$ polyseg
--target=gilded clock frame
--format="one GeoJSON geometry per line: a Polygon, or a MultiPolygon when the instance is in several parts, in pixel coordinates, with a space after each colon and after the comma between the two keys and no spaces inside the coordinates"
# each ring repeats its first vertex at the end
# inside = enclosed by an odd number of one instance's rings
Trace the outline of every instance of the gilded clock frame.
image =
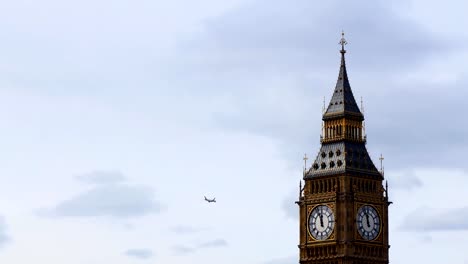
{"type": "Polygon", "coordinates": [[[360,202],[355,204],[354,223],[356,229],[355,230],[355,236],[357,240],[365,242],[381,242],[382,240],[383,224],[384,226],[382,215],[383,217],[381,205],[379,205],[368,203],[364,203],[360,202]],[[377,213],[379,218],[380,224],[377,236],[374,239],[368,240],[362,237],[359,233],[357,222],[357,216],[359,209],[364,206],[369,206],[373,208],[376,212],[377,213]]]}
{"type": "Polygon", "coordinates": [[[324,203],[320,204],[315,204],[312,206],[308,206],[307,209],[306,220],[307,232],[308,236],[307,242],[316,243],[326,242],[332,240],[334,240],[336,236],[336,215],[336,211],[335,204],[333,203],[324,203]],[[319,206],[324,206],[322,205],[328,206],[331,210],[333,214],[334,218],[334,224],[333,229],[330,235],[327,239],[321,240],[317,239],[311,234],[309,220],[310,222],[310,216],[312,212],[315,208],[319,206]]]}

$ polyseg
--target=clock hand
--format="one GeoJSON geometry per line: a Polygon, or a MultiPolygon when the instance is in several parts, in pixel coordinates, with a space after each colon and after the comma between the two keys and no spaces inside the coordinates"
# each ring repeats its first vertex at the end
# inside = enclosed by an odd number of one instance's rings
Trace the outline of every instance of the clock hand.
{"type": "Polygon", "coordinates": [[[323,222],[323,215],[321,211],[320,214],[320,221],[321,227],[324,227],[323,222]]]}
{"type": "Polygon", "coordinates": [[[370,225],[369,216],[370,215],[366,214],[367,224],[368,227],[372,227],[370,225]]]}

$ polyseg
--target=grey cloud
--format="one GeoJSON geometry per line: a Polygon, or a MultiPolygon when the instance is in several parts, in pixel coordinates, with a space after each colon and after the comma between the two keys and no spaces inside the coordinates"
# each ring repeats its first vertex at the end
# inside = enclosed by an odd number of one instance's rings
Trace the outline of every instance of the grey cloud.
{"type": "Polygon", "coordinates": [[[175,255],[181,256],[182,255],[186,255],[192,253],[196,251],[196,248],[184,246],[182,245],[175,245],[177,246],[173,246],[172,249],[175,255]]]}
{"type": "Polygon", "coordinates": [[[402,189],[411,190],[415,188],[423,187],[423,183],[420,178],[419,178],[415,175],[414,171],[405,171],[400,174],[390,172],[385,174],[386,178],[388,179],[389,185],[389,191],[394,188],[398,189],[402,189]]]}
{"type": "Polygon", "coordinates": [[[125,183],[117,183],[124,178],[122,175],[113,173],[102,173],[93,173],[80,177],[80,180],[84,180],[90,182],[100,183],[81,193],[67,200],[61,202],[53,208],[40,210],[39,214],[44,216],[65,217],[97,217],[104,216],[118,218],[127,218],[144,216],[150,214],[160,213],[163,208],[162,204],[155,199],[154,190],[146,186],[133,185],[125,183]]]}
{"type": "Polygon", "coordinates": [[[95,171],[93,172],[76,176],[76,179],[83,182],[87,183],[100,184],[105,184],[121,182],[125,180],[125,179],[124,175],[120,172],[114,171],[95,171]]]}
{"type": "Polygon", "coordinates": [[[432,241],[432,236],[428,235],[425,235],[420,237],[420,241],[423,243],[431,243],[432,241]]]}
{"type": "MultiPolygon", "coordinates": [[[[427,160],[437,158],[433,165],[439,167],[456,165],[464,166],[462,159],[455,160],[448,158],[450,153],[461,154],[468,149],[462,140],[468,131],[467,122],[459,122],[457,129],[447,129],[453,127],[451,115],[468,111],[462,101],[467,95],[460,89],[465,81],[448,88],[431,84],[409,81],[402,86],[399,81],[409,73],[462,49],[453,39],[445,39],[425,28],[419,23],[403,16],[383,1],[328,1],[319,6],[311,1],[301,0],[292,5],[287,1],[261,1],[254,2],[205,22],[204,34],[186,42],[183,53],[192,64],[190,82],[214,94],[229,94],[227,106],[214,109],[212,113],[216,125],[224,129],[246,131],[271,137],[277,140],[281,146],[281,152],[289,159],[299,160],[305,151],[313,157],[318,149],[321,119],[320,112],[323,95],[330,96],[339,68],[338,40],[340,31],[344,27],[349,44],[347,48],[348,70],[356,99],[363,95],[366,99],[366,114],[369,150],[377,149],[388,157],[387,167],[397,169],[427,165],[427,160]],[[434,128],[435,124],[439,127],[446,127],[446,130],[434,128]],[[208,74],[211,78],[205,78],[203,74],[208,74]]],[[[405,9],[404,2],[398,2],[401,11],[405,9]]],[[[377,160],[378,153],[371,153],[372,157],[377,160]]]]}
{"type": "Polygon", "coordinates": [[[9,241],[10,243],[10,238],[7,234],[7,226],[4,217],[0,215],[0,248],[1,248],[7,244],[9,241]]]}
{"type": "Polygon", "coordinates": [[[52,215],[58,216],[81,217],[104,216],[108,216],[120,218],[135,217],[142,216],[153,213],[159,213],[161,210],[161,204],[154,199],[153,190],[150,188],[142,186],[135,186],[119,184],[105,186],[98,186],[60,203],[51,211],[52,215]]]}
{"type": "MultiPolygon", "coordinates": [[[[387,168],[409,168],[417,166],[429,167],[455,167],[466,168],[467,164],[463,159],[453,157],[462,157],[468,149],[465,138],[468,133],[468,123],[463,119],[457,119],[456,113],[468,113],[468,107],[463,100],[468,94],[462,87],[468,86],[468,76],[464,75],[457,83],[445,84],[435,84],[427,83],[414,85],[409,83],[403,87],[388,90],[384,96],[375,98],[370,104],[374,111],[368,113],[368,118],[372,123],[372,127],[368,131],[369,138],[374,144],[373,148],[380,149],[387,157],[385,162],[387,168]],[[385,99],[381,97],[392,98],[384,103],[385,99]]],[[[387,85],[392,86],[391,82],[387,85]]]]}
{"type": "Polygon", "coordinates": [[[206,228],[199,228],[191,226],[177,225],[179,226],[175,226],[170,229],[173,232],[179,234],[188,234],[197,233],[208,229],[206,228]]]}
{"type": "Polygon", "coordinates": [[[154,254],[152,250],[148,249],[130,249],[125,252],[125,255],[140,259],[147,259],[152,258],[154,254]]]}
{"type": "Polygon", "coordinates": [[[400,70],[422,62],[431,54],[447,48],[448,44],[441,42],[439,38],[417,23],[396,13],[385,1],[360,1],[346,2],[335,0],[324,2],[318,6],[315,2],[304,0],[295,1],[294,6],[287,1],[272,1],[263,0],[252,2],[218,17],[206,21],[204,35],[186,44],[183,49],[192,50],[194,54],[205,54],[196,58],[203,59],[205,66],[216,66],[218,70],[225,71],[226,67],[237,68],[261,66],[263,69],[310,70],[312,60],[316,66],[331,66],[327,53],[338,48],[339,33],[343,28],[346,32],[354,54],[360,58],[359,65],[368,69],[383,68],[400,70]],[[399,64],[399,69],[392,68],[394,64],[399,64]]]}
{"type": "Polygon", "coordinates": [[[204,242],[198,245],[197,248],[208,248],[221,247],[225,247],[229,244],[223,239],[215,239],[210,241],[204,242]]]}
{"type": "Polygon", "coordinates": [[[185,255],[193,253],[201,249],[210,248],[216,248],[229,246],[226,240],[222,239],[213,239],[215,240],[206,241],[192,246],[180,245],[173,246],[172,248],[175,255],[185,255]]]}
{"type": "Polygon", "coordinates": [[[468,207],[449,209],[439,209],[429,208],[420,208],[407,215],[403,221],[400,227],[402,230],[409,231],[421,232],[436,231],[451,231],[468,230],[468,221],[465,219],[468,219],[468,207]]]}

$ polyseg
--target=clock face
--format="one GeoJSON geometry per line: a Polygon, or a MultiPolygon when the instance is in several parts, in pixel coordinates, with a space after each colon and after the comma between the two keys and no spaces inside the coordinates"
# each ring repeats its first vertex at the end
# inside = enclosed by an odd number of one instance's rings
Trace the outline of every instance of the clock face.
{"type": "Polygon", "coordinates": [[[376,238],[380,232],[380,228],[381,224],[379,216],[375,208],[369,205],[364,205],[358,210],[357,217],[357,225],[358,231],[362,238],[366,240],[372,240],[376,238]]]}
{"type": "Polygon", "coordinates": [[[315,239],[320,240],[324,240],[328,238],[331,234],[334,228],[335,219],[333,212],[329,206],[325,205],[317,205],[312,211],[309,216],[309,232],[315,239]]]}

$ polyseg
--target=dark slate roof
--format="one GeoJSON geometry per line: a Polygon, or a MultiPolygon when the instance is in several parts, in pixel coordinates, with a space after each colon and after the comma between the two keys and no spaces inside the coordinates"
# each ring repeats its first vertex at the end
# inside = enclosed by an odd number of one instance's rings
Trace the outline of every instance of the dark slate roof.
{"type": "MultiPolygon", "coordinates": [[[[326,143],[322,143],[320,150],[312,166],[304,176],[304,180],[323,176],[345,174],[357,175],[377,179],[383,179],[382,174],[377,170],[369,155],[365,146],[365,142],[358,142],[345,139],[339,141],[326,143]]],[[[350,86],[346,70],[345,61],[344,39],[342,39],[341,62],[340,70],[337,83],[329,106],[323,117],[323,120],[340,117],[364,120],[364,117],[357,105],[350,86]]]]}
{"type": "Polygon", "coordinates": [[[326,111],[323,116],[323,119],[332,118],[337,116],[342,117],[340,116],[351,115],[363,120],[363,116],[359,109],[352,92],[349,82],[346,69],[344,53],[347,51],[341,49],[341,64],[338,78],[334,92],[329,105],[326,111]]]}
{"type": "Polygon", "coordinates": [[[308,179],[323,176],[340,174],[345,173],[352,173],[379,179],[384,179],[373,163],[368,153],[364,143],[342,141],[332,143],[322,144],[321,148],[312,166],[303,178],[308,179]]]}

